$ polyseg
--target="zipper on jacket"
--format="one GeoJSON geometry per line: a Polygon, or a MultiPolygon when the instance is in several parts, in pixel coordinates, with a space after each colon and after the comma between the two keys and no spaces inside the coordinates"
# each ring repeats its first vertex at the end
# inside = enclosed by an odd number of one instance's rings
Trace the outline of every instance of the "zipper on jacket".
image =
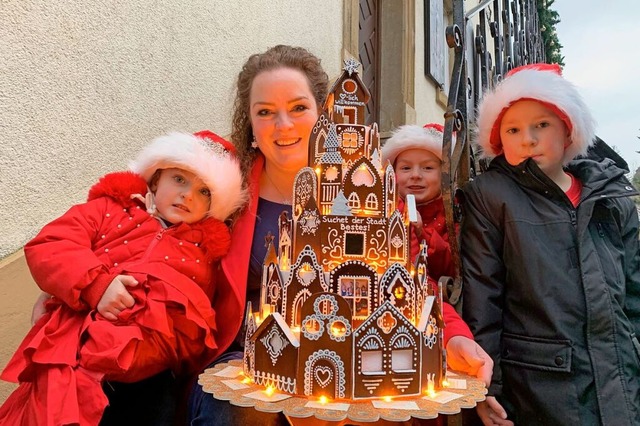
{"type": "Polygon", "coordinates": [[[576,228],[577,224],[576,210],[574,209],[572,209],[569,211],[570,215],[570,220],[573,227],[576,228]]]}
{"type": "Polygon", "coordinates": [[[154,238],[152,239],[143,256],[136,264],[146,262],[150,256],[150,255],[152,251],[155,247],[162,239],[164,234],[168,229],[161,229],[161,230],[157,232],[154,238]]]}

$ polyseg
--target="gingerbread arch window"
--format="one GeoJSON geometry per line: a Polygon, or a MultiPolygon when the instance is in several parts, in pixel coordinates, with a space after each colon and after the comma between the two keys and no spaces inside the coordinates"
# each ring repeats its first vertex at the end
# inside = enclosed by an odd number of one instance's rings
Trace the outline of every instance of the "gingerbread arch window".
{"type": "Polygon", "coordinates": [[[365,202],[365,208],[369,210],[377,210],[378,208],[378,200],[375,194],[371,193],[367,195],[365,202]]]}
{"type": "Polygon", "coordinates": [[[349,196],[348,201],[348,206],[352,209],[359,209],[361,204],[357,193],[356,192],[352,192],[349,196]]]}

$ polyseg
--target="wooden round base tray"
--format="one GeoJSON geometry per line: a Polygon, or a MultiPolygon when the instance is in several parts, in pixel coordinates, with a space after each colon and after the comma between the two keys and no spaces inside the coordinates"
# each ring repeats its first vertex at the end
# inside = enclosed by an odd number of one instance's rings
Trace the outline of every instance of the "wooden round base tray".
{"type": "Polygon", "coordinates": [[[293,418],[307,418],[313,416],[318,419],[326,421],[342,421],[348,419],[355,422],[376,422],[380,420],[395,422],[407,421],[412,418],[421,419],[429,419],[436,418],[440,414],[450,415],[459,413],[462,408],[474,408],[477,402],[485,400],[486,389],[483,382],[473,377],[457,372],[455,378],[466,380],[466,389],[457,389],[447,388],[443,391],[463,395],[443,404],[425,398],[421,395],[410,397],[393,397],[393,401],[412,401],[418,406],[418,410],[377,408],[372,405],[372,400],[341,400],[332,402],[342,402],[350,405],[347,411],[333,409],[305,407],[311,399],[297,395],[277,402],[268,402],[244,396],[255,391],[265,391],[264,387],[249,383],[246,388],[234,390],[222,381],[234,379],[215,375],[228,366],[242,367],[242,361],[234,360],[227,363],[222,363],[204,371],[199,377],[199,383],[205,392],[212,394],[216,399],[229,401],[231,404],[242,407],[253,407],[258,411],[275,413],[282,412],[287,416],[293,418]]]}

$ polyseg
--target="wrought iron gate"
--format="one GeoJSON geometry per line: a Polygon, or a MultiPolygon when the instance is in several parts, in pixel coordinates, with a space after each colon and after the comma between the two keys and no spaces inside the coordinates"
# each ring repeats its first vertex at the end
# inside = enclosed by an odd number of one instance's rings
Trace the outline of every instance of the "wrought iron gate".
{"type": "MultiPolygon", "coordinates": [[[[465,0],[453,0],[453,25],[446,27],[447,45],[454,50],[454,61],[449,90],[444,130],[443,153],[452,152],[451,157],[443,155],[443,169],[442,190],[449,235],[456,235],[455,223],[459,218],[454,199],[456,189],[474,176],[481,167],[470,145],[470,125],[474,120],[475,107],[485,88],[492,87],[512,68],[529,63],[545,62],[544,48],[541,36],[535,0],[486,0],[465,12],[465,0]],[[493,42],[492,53],[487,48],[489,37],[493,42]],[[474,28],[472,23],[477,16],[477,23],[474,28]]],[[[460,253],[457,239],[452,238],[450,242],[456,274],[453,279],[444,281],[450,301],[458,310],[462,285],[460,253]]]]}

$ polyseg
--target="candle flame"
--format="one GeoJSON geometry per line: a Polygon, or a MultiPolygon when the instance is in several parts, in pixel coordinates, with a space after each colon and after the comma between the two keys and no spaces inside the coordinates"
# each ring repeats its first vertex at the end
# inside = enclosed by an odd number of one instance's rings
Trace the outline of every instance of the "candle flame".
{"type": "Polygon", "coordinates": [[[390,396],[384,396],[383,399],[385,402],[390,402],[392,401],[392,397],[390,396]]]}
{"type": "Polygon", "coordinates": [[[323,395],[319,399],[319,403],[322,404],[327,404],[329,400],[328,399],[327,397],[323,395]]]}
{"type": "Polygon", "coordinates": [[[276,389],[272,386],[268,386],[265,391],[265,392],[268,396],[272,396],[274,394],[275,390],[276,389]]]}
{"type": "Polygon", "coordinates": [[[255,312],[253,315],[257,326],[259,326],[262,322],[263,320],[259,312],[255,312]]]}
{"type": "Polygon", "coordinates": [[[450,385],[450,384],[447,380],[443,380],[442,384],[444,388],[445,387],[449,387],[450,385]]]}
{"type": "Polygon", "coordinates": [[[287,271],[289,268],[290,264],[288,256],[286,252],[282,254],[279,262],[280,266],[280,269],[283,271],[287,271]]]}
{"type": "Polygon", "coordinates": [[[427,388],[426,393],[429,397],[434,398],[436,395],[437,394],[435,390],[434,391],[434,386],[433,382],[430,381],[427,388]]]}

